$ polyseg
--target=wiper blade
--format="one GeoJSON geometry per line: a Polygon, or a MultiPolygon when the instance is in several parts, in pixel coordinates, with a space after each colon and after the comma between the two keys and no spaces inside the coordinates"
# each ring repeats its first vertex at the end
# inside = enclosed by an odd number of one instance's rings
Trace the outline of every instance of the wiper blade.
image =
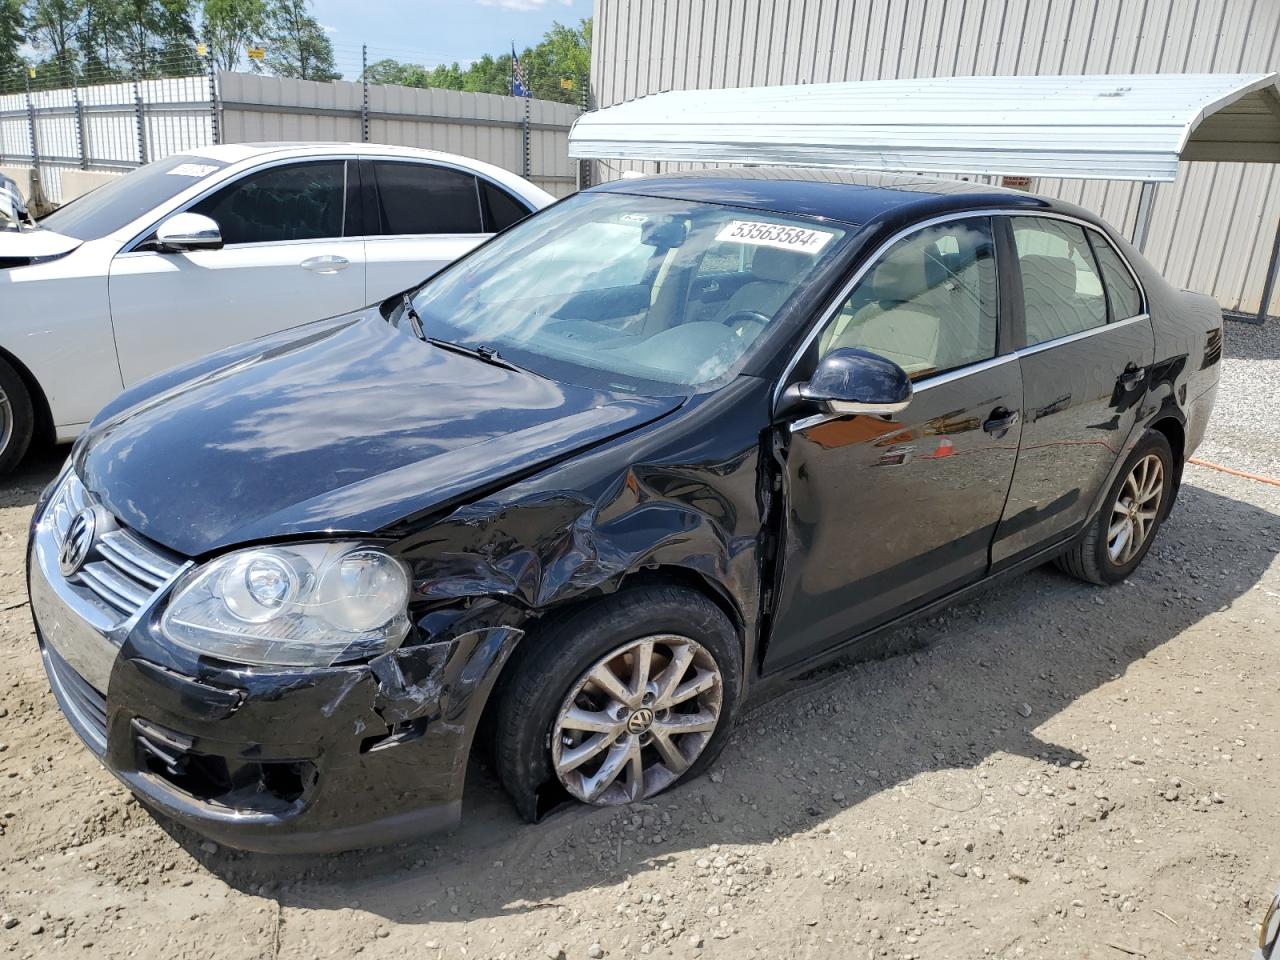
{"type": "Polygon", "coordinates": [[[509,370],[526,373],[534,373],[529,370],[503,358],[493,348],[483,345],[472,348],[447,340],[423,335],[423,339],[431,345],[509,370]]]}
{"type": "Polygon", "coordinates": [[[412,299],[407,292],[402,294],[403,314],[411,323],[412,330],[416,337],[421,340],[427,340],[422,324],[421,318],[413,304],[412,299]]]}

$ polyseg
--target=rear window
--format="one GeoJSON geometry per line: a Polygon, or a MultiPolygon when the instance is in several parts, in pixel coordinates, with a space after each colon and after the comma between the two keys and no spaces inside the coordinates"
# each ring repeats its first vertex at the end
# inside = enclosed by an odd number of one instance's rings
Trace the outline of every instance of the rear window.
{"type": "Polygon", "coordinates": [[[372,166],[376,186],[378,222],[370,234],[393,235],[450,234],[478,234],[483,232],[478,191],[475,176],[448,168],[418,163],[375,161],[372,166]]]}
{"type": "Polygon", "coordinates": [[[40,226],[84,241],[100,239],[124,227],[153,208],[225,167],[225,162],[193,155],[174,155],[131,172],[80,197],[41,219],[40,226]]]}
{"type": "Polygon", "coordinates": [[[530,214],[530,210],[526,206],[504,190],[485,180],[479,180],[484,210],[485,228],[486,232],[499,232],[506,229],[530,214]]]}

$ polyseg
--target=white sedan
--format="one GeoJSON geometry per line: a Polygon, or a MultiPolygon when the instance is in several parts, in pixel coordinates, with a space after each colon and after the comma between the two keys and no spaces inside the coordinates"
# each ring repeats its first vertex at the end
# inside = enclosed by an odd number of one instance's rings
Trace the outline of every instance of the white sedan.
{"type": "Polygon", "coordinates": [[[491,235],[555,199],[519,176],[480,161],[434,151],[364,144],[237,144],[208,147],[154,162],[68,204],[41,220],[37,229],[0,231],[0,471],[12,470],[36,435],[63,442],[74,438],[101,407],[123,389],[155,373],[222,348],[290,326],[356,309],[417,284],[491,235]]]}

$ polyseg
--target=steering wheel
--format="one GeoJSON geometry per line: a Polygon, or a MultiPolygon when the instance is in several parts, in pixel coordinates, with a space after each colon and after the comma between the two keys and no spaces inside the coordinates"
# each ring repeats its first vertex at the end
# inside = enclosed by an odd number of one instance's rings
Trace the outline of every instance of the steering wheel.
{"type": "Polygon", "coordinates": [[[770,322],[770,318],[757,311],[743,309],[734,312],[723,319],[722,324],[731,328],[736,328],[746,321],[762,326],[767,326],[770,322]]]}

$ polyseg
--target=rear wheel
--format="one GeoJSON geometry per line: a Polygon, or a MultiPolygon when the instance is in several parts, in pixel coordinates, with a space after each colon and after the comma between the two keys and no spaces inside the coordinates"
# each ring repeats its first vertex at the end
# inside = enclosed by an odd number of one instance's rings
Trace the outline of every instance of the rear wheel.
{"type": "Polygon", "coordinates": [[[31,443],[34,431],[34,410],[30,395],[22,379],[8,363],[0,359],[0,475],[8,474],[15,468],[25,455],[31,443]]]}
{"type": "Polygon", "coordinates": [[[1168,440],[1158,431],[1147,431],[1131,454],[1097,516],[1084,536],[1056,561],[1060,568],[1076,577],[1096,584],[1107,585],[1122,581],[1137,567],[1147,553],[1168,510],[1173,492],[1173,456],[1168,440]]]}
{"type": "Polygon", "coordinates": [[[695,591],[677,587],[645,587],[599,601],[529,641],[537,646],[512,666],[518,672],[499,703],[495,733],[495,759],[498,775],[521,811],[529,820],[538,817],[549,794],[597,805],[616,805],[646,799],[704,770],[718,754],[728,734],[739,690],[742,663],[736,631],[717,605],[695,591]]]}

